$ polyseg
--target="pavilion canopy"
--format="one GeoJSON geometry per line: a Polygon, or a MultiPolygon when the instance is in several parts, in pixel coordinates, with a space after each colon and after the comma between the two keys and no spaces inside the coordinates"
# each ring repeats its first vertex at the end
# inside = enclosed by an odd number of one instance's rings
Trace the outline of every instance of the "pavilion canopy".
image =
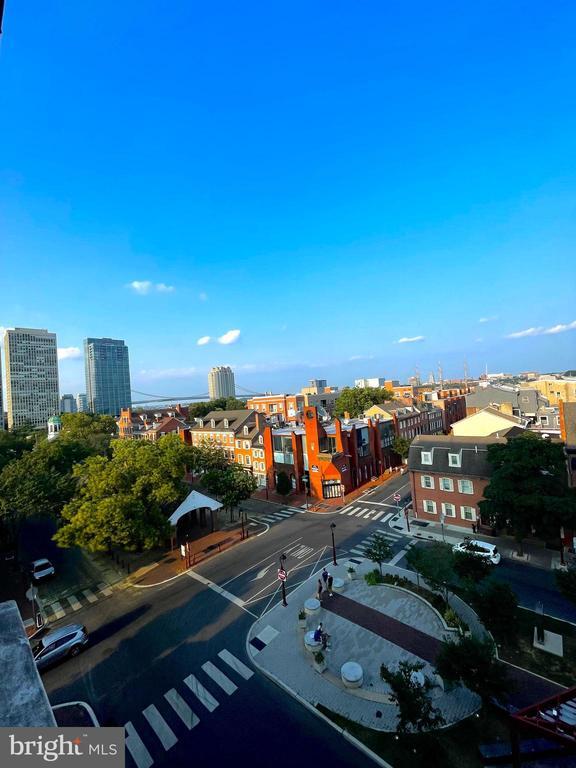
{"type": "Polygon", "coordinates": [[[224,505],[210,497],[193,490],[186,498],[169,518],[169,522],[173,526],[177,525],[178,520],[191,511],[204,508],[208,508],[212,510],[219,510],[224,505]]]}

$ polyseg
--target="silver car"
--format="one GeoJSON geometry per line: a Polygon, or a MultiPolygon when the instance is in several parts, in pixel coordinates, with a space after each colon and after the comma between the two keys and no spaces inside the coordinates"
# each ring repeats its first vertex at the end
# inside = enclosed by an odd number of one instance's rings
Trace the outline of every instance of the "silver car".
{"type": "Polygon", "coordinates": [[[40,581],[54,575],[55,573],[55,569],[51,562],[45,558],[44,558],[33,561],[30,565],[30,572],[34,581],[40,581]]]}
{"type": "Polygon", "coordinates": [[[33,654],[37,667],[41,669],[56,661],[60,660],[65,657],[76,657],[83,649],[89,639],[87,631],[83,625],[73,624],[58,629],[50,632],[33,644],[32,648],[33,654]]]}

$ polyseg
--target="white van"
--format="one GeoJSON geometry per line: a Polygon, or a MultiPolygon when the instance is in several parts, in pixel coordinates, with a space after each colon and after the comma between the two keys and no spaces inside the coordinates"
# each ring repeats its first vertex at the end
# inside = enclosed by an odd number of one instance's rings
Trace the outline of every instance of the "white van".
{"type": "Polygon", "coordinates": [[[496,546],[490,543],[477,540],[466,540],[454,546],[452,551],[461,553],[472,554],[487,559],[494,565],[500,564],[501,556],[496,546]]]}

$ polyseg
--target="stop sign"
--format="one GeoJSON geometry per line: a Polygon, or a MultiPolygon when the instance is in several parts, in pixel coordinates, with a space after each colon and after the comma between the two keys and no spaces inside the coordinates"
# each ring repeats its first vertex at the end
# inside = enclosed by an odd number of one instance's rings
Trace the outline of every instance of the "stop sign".
{"type": "Polygon", "coordinates": [[[285,581],[286,579],[286,571],[283,569],[278,569],[278,579],[281,581],[285,581]]]}

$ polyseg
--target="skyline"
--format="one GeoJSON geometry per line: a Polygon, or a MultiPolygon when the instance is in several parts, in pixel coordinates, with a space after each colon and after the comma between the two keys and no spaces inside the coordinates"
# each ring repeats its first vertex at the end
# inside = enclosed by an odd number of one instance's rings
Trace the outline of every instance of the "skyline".
{"type": "Polygon", "coordinates": [[[0,126],[0,265],[3,286],[0,325],[45,328],[58,335],[61,392],[85,392],[82,351],[84,337],[123,338],[129,349],[134,390],[170,395],[205,392],[210,367],[230,364],[240,385],[255,391],[296,391],[316,376],[340,387],[366,375],[406,380],[418,366],[423,381],[441,362],[446,377],[462,376],[465,359],[472,377],[484,371],[561,371],[575,368],[576,333],[573,246],[576,234],[576,176],[573,165],[576,112],[572,88],[576,59],[571,38],[576,9],[566,2],[549,9],[528,1],[519,16],[512,3],[454,10],[450,3],[394,8],[371,2],[351,10],[346,3],[332,3],[329,12],[296,2],[288,12],[269,6],[193,8],[178,0],[164,16],[149,0],[117,7],[105,1],[96,19],[91,7],[66,2],[54,9],[38,5],[32,17],[15,4],[7,10],[0,50],[0,108],[12,117],[0,126]]]}

